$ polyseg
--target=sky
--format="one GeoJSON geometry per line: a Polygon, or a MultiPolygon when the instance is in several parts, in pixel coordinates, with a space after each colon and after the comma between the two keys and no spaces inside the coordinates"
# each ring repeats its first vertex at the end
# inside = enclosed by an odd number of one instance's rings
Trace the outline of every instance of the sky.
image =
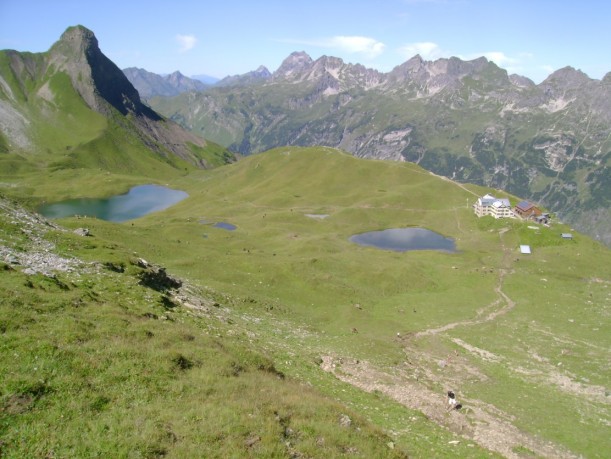
{"type": "Polygon", "coordinates": [[[263,65],[273,72],[292,51],[306,51],[314,60],[323,55],[339,57],[346,62],[357,63],[386,72],[417,54],[428,60],[457,56],[465,61],[484,56],[509,72],[526,76],[539,83],[555,70],[568,66],[581,70],[593,78],[600,79],[611,70],[611,3],[607,0],[244,0],[163,0],[0,0],[0,48],[34,52],[47,51],[68,26],[80,24],[95,32],[101,51],[121,68],[138,67],[161,75],[177,70],[188,76],[204,74],[216,77],[246,73],[263,65]]]}

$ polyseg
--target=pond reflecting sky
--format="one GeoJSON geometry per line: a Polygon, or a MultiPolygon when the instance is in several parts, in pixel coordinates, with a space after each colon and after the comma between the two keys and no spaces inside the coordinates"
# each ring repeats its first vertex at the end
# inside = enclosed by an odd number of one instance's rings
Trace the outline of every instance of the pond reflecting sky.
{"type": "Polygon", "coordinates": [[[444,237],[444,236],[424,228],[395,228],[358,234],[351,237],[350,240],[355,243],[365,246],[370,246],[385,250],[400,251],[423,250],[435,250],[449,252],[456,252],[454,239],[444,237]]]}
{"type": "Polygon", "coordinates": [[[38,210],[44,216],[50,218],[60,218],[78,215],[94,217],[108,221],[121,222],[141,217],[149,213],[165,209],[188,197],[188,193],[178,190],[173,190],[159,185],[142,185],[134,187],[126,194],[101,199],[97,198],[85,198],[68,200],[43,206],[38,210]]]}

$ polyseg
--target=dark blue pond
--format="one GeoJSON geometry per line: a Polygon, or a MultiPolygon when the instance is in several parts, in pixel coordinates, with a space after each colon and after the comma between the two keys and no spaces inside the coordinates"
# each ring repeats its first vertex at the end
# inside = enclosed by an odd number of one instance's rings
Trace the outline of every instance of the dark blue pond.
{"type": "Polygon", "coordinates": [[[188,197],[188,193],[178,190],[173,190],[159,185],[142,185],[131,188],[127,194],[119,195],[104,199],[86,198],[68,200],[42,206],[38,211],[44,216],[50,218],[60,218],[78,215],[94,217],[108,221],[121,222],[141,217],[150,213],[165,209],[188,197]]]}
{"type": "Polygon", "coordinates": [[[396,251],[429,250],[435,250],[447,252],[456,252],[455,243],[453,239],[445,237],[432,231],[422,228],[395,228],[358,234],[351,237],[350,241],[354,242],[360,245],[375,247],[380,249],[396,251]]]}
{"type": "Polygon", "coordinates": [[[231,231],[235,230],[237,227],[234,225],[229,223],[223,222],[218,222],[213,225],[213,226],[219,228],[231,231]]]}

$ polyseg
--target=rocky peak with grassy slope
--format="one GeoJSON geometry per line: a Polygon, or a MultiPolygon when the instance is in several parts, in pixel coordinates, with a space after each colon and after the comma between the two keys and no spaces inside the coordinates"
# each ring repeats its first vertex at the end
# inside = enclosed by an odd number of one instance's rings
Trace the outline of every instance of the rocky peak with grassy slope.
{"type": "Polygon", "coordinates": [[[210,143],[166,119],[142,102],[140,95],[121,70],[103,54],[92,31],[82,26],[74,26],[67,29],[47,53],[23,53],[15,51],[0,51],[0,148],[10,154],[2,159],[7,170],[19,170],[27,163],[35,167],[73,168],[90,167],[115,171],[119,169],[149,171],[154,168],[160,174],[190,167],[206,167],[231,160],[232,155],[217,145],[210,143]]]}
{"type": "Polygon", "coordinates": [[[56,70],[67,72],[74,87],[92,109],[106,115],[109,113],[107,103],[124,115],[129,113],[139,116],[144,116],[153,120],[162,120],[159,115],[141,102],[138,92],[119,68],[102,53],[98,45],[97,39],[92,31],[79,25],[67,29],[49,51],[49,65],[56,66],[56,70]]]}

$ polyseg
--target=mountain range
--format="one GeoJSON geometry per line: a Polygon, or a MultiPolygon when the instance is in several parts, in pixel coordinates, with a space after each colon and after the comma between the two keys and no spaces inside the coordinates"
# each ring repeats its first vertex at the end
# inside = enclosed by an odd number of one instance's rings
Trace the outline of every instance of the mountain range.
{"type": "Polygon", "coordinates": [[[146,99],[155,96],[172,96],[189,91],[201,91],[207,88],[209,85],[197,79],[190,78],[177,71],[165,76],[160,75],[135,67],[123,69],[123,72],[128,79],[137,89],[140,96],[146,99]]]}
{"type": "Polygon", "coordinates": [[[527,198],[555,213],[558,217],[607,244],[611,243],[611,72],[598,81],[571,67],[559,69],[538,85],[523,76],[511,75],[483,57],[468,62],[455,57],[428,62],[417,55],[386,73],[326,55],[314,60],[304,52],[294,52],[273,72],[250,72],[242,77],[236,76],[202,92],[191,92],[168,98],[154,97],[149,101],[152,107],[185,127],[244,155],[256,153],[281,145],[321,145],[341,148],[358,157],[414,162],[437,174],[456,180],[500,188],[527,198]]]}

